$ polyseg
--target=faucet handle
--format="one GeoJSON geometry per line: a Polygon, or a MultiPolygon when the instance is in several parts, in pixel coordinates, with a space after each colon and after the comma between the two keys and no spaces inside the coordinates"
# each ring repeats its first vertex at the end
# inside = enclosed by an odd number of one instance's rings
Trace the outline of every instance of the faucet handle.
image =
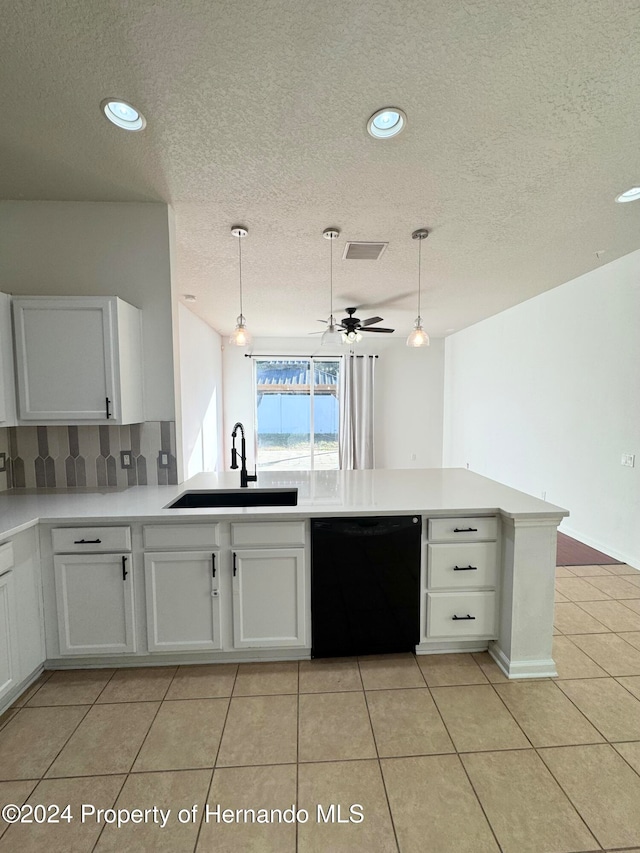
{"type": "Polygon", "coordinates": [[[235,447],[233,447],[231,451],[231,463],[230,467],[233,471],[234,470],[238,468],[237,455],[237,451],[235,447]]]}

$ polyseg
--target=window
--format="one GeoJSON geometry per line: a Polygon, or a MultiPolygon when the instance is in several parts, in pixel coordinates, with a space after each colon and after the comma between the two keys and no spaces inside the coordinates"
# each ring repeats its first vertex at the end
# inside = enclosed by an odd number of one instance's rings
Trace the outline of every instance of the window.
{"type": "Polygon", "coordinates": [[[257,469],[262,470],[325,470],[338,468],[338,444],[339,410],[337,395],[340,359],[291,358],[287,359],[255,359],[256,418],[257,430],[257,469]]]}

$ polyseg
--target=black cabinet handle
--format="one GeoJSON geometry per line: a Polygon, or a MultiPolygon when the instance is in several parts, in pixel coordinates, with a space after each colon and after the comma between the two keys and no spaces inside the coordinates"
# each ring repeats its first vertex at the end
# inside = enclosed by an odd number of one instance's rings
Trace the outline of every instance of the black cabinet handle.
{"type": "Polygon", "coordinates": [[[470,615],[462,616],[453,615],[452,620],[457,621],[475,620],[477,618],[470,615]]]}
{"type": "Polygon", "coordinates": [[[125,582],[128,575],[126,568],[127,557],[126,556],[122,556],[122,578],[125,582]]]}
{"type": "Polygon", "coordinates": [[[111,418],[112,414],[110,410],[111,401],[107,396],[105,399],[106,417],[107,419],[111,418]]]}
{"type": "Polygon", "coordinates": [[[74,544],[101,544],[101,539],[97,538],[99,539],[92,540],[88,540],[84,539],[76,540],[75,539],[74,544]]]}
{"type": "Polygon", "coordinates": [[[469,527],[469,528],[460,529],[456,527],[453,531],[454,533],[467,532],[477,532],[477,530],[478,529],[469,527]]]}
{"type": "Polygon", "coordinates": [[[237,573],[237,556],[235,552],[233,554],[233,576],[235,577],[237,573]]]}
{"type": "Polygon", "coordinates": [[[215,560],[216,556],[215,553],[212,553],[212,578],[214,578],[215,580],[216,574],[216,564],[215,560]]]}
{"type": "Polygon", "coordinates": [[[456,565],[453,569],[455,571],[460,571],[477,570],[478,568],[479,567],[474,567],[470,565],[466,567],[460,567],[456,565]]]}

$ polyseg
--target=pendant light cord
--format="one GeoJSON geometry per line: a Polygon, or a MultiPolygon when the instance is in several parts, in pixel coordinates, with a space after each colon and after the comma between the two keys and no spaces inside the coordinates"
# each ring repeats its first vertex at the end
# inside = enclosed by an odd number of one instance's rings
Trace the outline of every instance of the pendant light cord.
{"type": "Polygon", "coordinates": [[[418,317],[420,317],[421,301],[421,253],[422,239],[418,239],[419,249],[419,259],[418,282],[419,285],[418,290],[418,317]]]}
{"type": "Polygon", "coordinates": [[[242,237],[240,234],[238,237],[239,263],[239,283],[240,305],[240,315],[243,316],[242,303],[242,260],[241,245],[242,237]]]}
{"type": "Polygon", "coordinates": [[[333,265],[332,261],[333,253],[333,239],[329,239],[330,245],[330,314],[329,325],[333,325],[333,304],[332,299],[333,285],[333,281],[332,277],[333,273],[333,265]]]}

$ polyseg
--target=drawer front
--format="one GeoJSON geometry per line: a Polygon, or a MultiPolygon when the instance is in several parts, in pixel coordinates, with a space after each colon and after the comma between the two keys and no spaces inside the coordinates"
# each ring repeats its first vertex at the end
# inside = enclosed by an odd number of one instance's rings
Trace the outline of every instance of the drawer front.
{"type": "Polygon", "coordinates": [[[0,574],[13,568],[14,564],[13,547],[12,543],[9,542],[0,546],[0,574]]]}
{"type": "Polygon", "coordinates": [[[178,550],[191,549],[207,549],[219,547],[219,524],[214,523],[210,524],[181,524],[147,525],[143,527],[143,535],[144,547],[148,549],[178,550]]]}
{"type": "Polygon", "coordinates": [[[476,592],[452,593],[427,593],[427,612],[426,637],[431,638],[451,638],[494,637],[496,622],[496,592],[476,592]]]}
{"type": "Polygon", "coordinates": [[[428,587],[434,589],[446,589],[484,587],[495,587],[497,582],[497,542],[485,542],[483,543],[473,543],[431,544],[427,546],[428,568],[428,587]]]}
{"type": "Polygon", "coordinates": [[[291,521],[288,522],[231,523],[231,541],[232,547],[240,547],[296,545],[305,545],[305,521],[291,521]]]}
{"type": "Polygon", "coordinates": [[[428,540],[451,542],[489,540],[497,540],[498,528],[498,521],[496,516],[489,517],[445,518],[429,519],[428,532],[428,540]]]}
{"type": "Polygon", "coordinates": [[[73,528],[56,528],[52,530],[53,551],[57,553],[90,553],[120,551],[131,551],[131,532],[129,527],[75,527],[73,528]]]}

